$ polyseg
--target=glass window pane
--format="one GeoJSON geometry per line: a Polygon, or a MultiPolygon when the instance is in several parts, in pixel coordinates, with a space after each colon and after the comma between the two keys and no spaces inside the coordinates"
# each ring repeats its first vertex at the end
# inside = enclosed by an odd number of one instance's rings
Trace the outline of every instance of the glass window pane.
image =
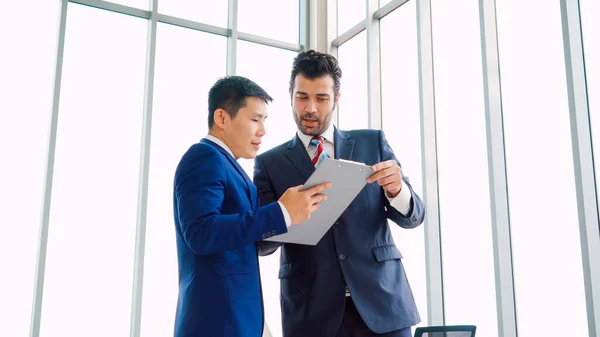
{"type": "MultiPolygon", "coordinates": [[[[237,70],[239,75],[247,77],[254,81],[267,91],[274,100],[268,107],[268,118],[266,124],[267,132],[263,140],[259,154],[293,138],[297,129],[292,113],[290,104],[289,81],[293,60],[297,53],[281,49],[248,42],[240,41],[238,45],[238,59],[237,70]],[[261,59],[255,56],[261,54],[261,59]]],[[[260,257],[261,276],[265,311],[265,320],[273,337],[282,337],[279,281],[278,277],[279,265],[279,252],[265,257],[260,257]]],[[[250,177],[253,177],[253,160],[239,159],[240,163],[250,177]]]]}
{"type": "Polygon", "coordinates": [[[384,6],[393,0],[379,0],[379,6],[380,8],[384,6]]]}
{"type": "MultiPolygon", "coordinates": [[[[410,178],[411,184],[417,193],[422,196],[421,134],[420,117],[417,34],[415,1],[410,1],[382,19],[380,24],[381,38],[382,124],[387,138],[402,166],[402,173],[410,178]]],[[[413,230],[403,229],[393,223],[389,222],[395,242],[405,257],[403,261],[406,271],[421,318],[420,326],[426,326],[428,321],[427,312],[427,303],[424,238],[424,224],[413,230]]]]}
{"type": "Polygon", "coordinates": [[[33,295],[38,234],[41,211],[48,131],[51,111],[58,22],[58,1],[37,0],[28,2],[14,1],[1,1],[0,12],[7,13],[0,22],[0,45],[4,52],[0,53],[0,163],[0,239],[0,284],[0,336],[28,336],[33,295]],[[24,24],[35,21],[35,25],[24,24]]]}
{"type": "Polygon", "coordinates": [[[341,95],[338,109],[339,117],[337,126],[341,129],[347,130],[356,129],[368,129],[367,76],[366,34],[364,31],[363,31],[339,47],[338,52],[338,58],[342,72],[342,76],[340,90],[341,95]]]}
{"type": "Polygon", "coordinates": [[[219,77],[226,76],[226,38],[211,34],[199,32],[166,24],[158,24],[155,76],[155,84],[152,123],[152,134],[145,258],[144,275],[144,294],[143,298],[141,336],[167,336],[173,334],[174,321],[178,292],[178,275],[175,230],[172,205],[173,191],[173,179],[176,167],[185,151],[207,134],[208,92],[210,88],[219,77]],[[205,53],[208,48],[212,53],[205,53]]]}
{"type": "Polygon", "coordinates": [[[600,181],[600,161],[598,161],[600,157],[600,59],[600,40],[597,36],[597,32],[600,31],[600,21],[596,18],[600,17],[600,2],[592,0],[580,0],[580,10],[585,58],[586,75],[589,110],[592,127],[591,126],[594,151],[596,162],[595,166],[596,174],[596,182],[600,181]]]}
{"type": "Polygon", "coordinates": [[[180,0],[160,0],[158,3],[158,11],[159,13],[182,18],[220,27],[227,27],[228,17],[228,5],[229,1],[224,0],[214,1],[180,0]]]}
{"type": "Polygon", "coordinates": [[[446,324],[475,324],[481,336],[498,336],[495,288],[495,280],[490,207],[486,131],[484,105],[479,10],[477,2],[466,0],[451,1],[435,0],[431,4],[434,54],[435,88],[439,179],[439,189],[444,295],[446,324]],[[460,13],[460,21],[453,16],[447,13],[460,13]]]}
{"type": "MultiPolygon", "coordinates": [[[[110,0],[110,2],[121,4],[127,6],[148,10],[150,5],[150,1],[153,1],[151,0],[110,0]]],[[[160,0],[159,3],[161,2],[160,0]]]]}
{"type": "Polygon", "coordinates": [[[128,336],[129,330],[134,250],[143,99],[147,20],[70,3],[67,25],[55,165],[41,330],[41,336],[81,336],[83,331],[86,336],[128,336]]]}
{"type": "Polygon", "coordinates": [[[517,319],[520,336],[588,336],[574,175],[560,8],[559,2],[506,0],[497,2],[498,32],[507,166],[517,319]],[[555,303],[569,310],[557,310],[555,303]],[[568,322],[568,324],[547,324],[550,322],[568,322]],[[531,24],[531,17],[535,17],[535,25],[531,24]],[[557,267],[557,258],[561,261],[557,267]]]}
{"type": "Polygon", "coordinates": [[[239,31],[256,35],[293,43],[299,43],[299,0],[238,0],[238,27],[239,31]]]}
{"type": "Polygon", "coordinates": [[[338,36],[341,35],[354,26],[362,21],[366,19],[366,0],[337,0],[337,28],[338,36]]]}

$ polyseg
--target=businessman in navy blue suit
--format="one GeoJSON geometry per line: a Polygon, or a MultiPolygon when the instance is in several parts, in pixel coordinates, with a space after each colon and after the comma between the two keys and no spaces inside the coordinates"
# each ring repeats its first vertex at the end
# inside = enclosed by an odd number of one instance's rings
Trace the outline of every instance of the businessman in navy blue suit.
{"type": "Polygon", "coordinates": [[[316,246],[262,242],[259,246],[259,255],[269,255],[281,246],[280,270],[283,337],[317,336],[322,337],[412,337],[411,329],[420,319],[402,263],[402,256],[393,239],[388,224],[388,219],[405,228],[416,228],[424,220],[424,206],[419,196],[414,192],[407,178],[402,176],[400,165],[381,130],[342,131],[332,125],[331,118],[340,96],[341,69],[333,56],[312,51],[299,53],[294,61],[290,82],[291,105],[298,130],[293,139],[255,158],[254,182],[257,188],[263,206],[277,200],[287,188],[305,182],[322,156],[326,156],[362,162],[373,167],[373,175],[369,178],[367,186],[363,189],[316,246]]]}
{"type": "Polygon", "coordinates": [[[237,162],[237,158],[254,158],[266,131],[264,123],[267,113],[267,105],[272,99],[261,87],[248,79],[236,75],[218,80],[209,92],[209,134],[197,144],[192,145],[182,158],[176,170],[174,182],[174,212],[179,273],[179,291],[174,336],[179,337],[195,336],[212,337],[261,337],[264,324],[262,299],[256,242],[274,235],[287,232],[288,226],[305,221],[325,197],[318,193],[330,186],[326,183],[301,192],[299,185],[288,189],[279,199],[260,207],[255,186],[237,162]]]}

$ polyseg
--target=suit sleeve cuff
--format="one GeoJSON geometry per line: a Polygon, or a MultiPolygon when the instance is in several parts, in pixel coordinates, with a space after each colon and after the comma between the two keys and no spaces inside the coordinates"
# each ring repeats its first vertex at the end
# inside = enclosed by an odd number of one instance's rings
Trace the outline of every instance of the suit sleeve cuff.
{"type": "Polygon", "coordinates": [[[291,224],[291,219],[289,214],[287,210],[284,205],[280,202],[278,200],[278,204],[279,204],[285,220],[286,226],[287,227],[289,228],[291,224]]]}
{"type": "Polygon", "coordinates": [[[406,216],[410,213],[410,209],[411,201],[412,196],[409,188],[404,184],[403,184],[402,188],[399,194],[394,198],[385,197],[389,199],[390,205],[403,215],[406,216]]]}

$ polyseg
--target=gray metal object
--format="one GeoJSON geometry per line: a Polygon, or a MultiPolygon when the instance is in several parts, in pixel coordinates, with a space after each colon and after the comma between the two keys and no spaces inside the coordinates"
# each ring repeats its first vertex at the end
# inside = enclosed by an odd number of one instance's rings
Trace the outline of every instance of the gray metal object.
{"type": "Polygon", "coordinates": [[[484,90],[488,162],[490,190],[490,204],[494,258],[497,316],[499,336],[510,337],[517,335],[515,300],[512,258],[510,225],[505,154],[500,75],[495,0],[480,0],[480,25],[482,40],[482,46],[484,90]]]}
{"type": "Polygon", "coordinates": [[[431,0],[412,0],[417,2],[417,23],[419,62],[419,84],[421,115],[421,124],[423,195],[426,210],[424,227],[426,262],[428,312],[429,325],[444,325],[444,305],[441,242],[438,169],[437,152],[437,135],[434,85],[433,52],[431,13],[431,0]]]}
{"type": "Polygon", "coordinates": [[[151,0],[151,14],[148,24],[146,66],[144,92],[144,102],[139,177],[137,209],[136,230],[136,237],[134,255],[134,267],[132,293],[132,301],[130,323],[130,337],[139,337],[141,326],[144,271],[144,263],[146,235],[148,193],[150,162],[151,132],[152,124],[153,100],[155,72],[155,63],[157,32],[157,12],[158,0],[151,0]]]}
{"type": "Polygon", "coordinates": [[[589,336],[597,336],[600,332],[600,240],[598,206],[598,195],[595,177],[588,98],[580,17],[579,0],[561,0],[561,10],[567,84],[573,153],[575,182],[582,256],[584,286],[586,297],[587,316],[589,336]]]}
{"type": "Polygon", "coordinates": [[[44,182],[44,191],[38,241],[38,249],[36,265],[34,289],[31,320],[30,325],[30,337],[38,337],[40,330],[44,285],[45,270],[49,227],[55,159],[59,109],[64,53],[68,0],[62,0],[60,4],[58,37],[53,89],[52,111],[51,115],[49,131],[44,182]]]}

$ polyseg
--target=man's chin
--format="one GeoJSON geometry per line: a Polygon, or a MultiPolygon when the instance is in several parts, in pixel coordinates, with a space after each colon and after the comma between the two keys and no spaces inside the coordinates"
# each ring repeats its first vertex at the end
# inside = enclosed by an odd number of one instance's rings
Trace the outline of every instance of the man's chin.
{"type": "Polygon", "coordinates": [[[252,159],[256,158],[257,154],[257,151],[248,153],[245,154],[240,156],[240,158],[247,159],[252,159]]]}
{"type": "Polygon", "coordinates": [[[302,133],[306,134],[304,135],[309,135],[313,136],[321,134],[319,133],[320,129],[318,126],[308,127],[304,125],[302,125],[301,128],[302,133]]]}

